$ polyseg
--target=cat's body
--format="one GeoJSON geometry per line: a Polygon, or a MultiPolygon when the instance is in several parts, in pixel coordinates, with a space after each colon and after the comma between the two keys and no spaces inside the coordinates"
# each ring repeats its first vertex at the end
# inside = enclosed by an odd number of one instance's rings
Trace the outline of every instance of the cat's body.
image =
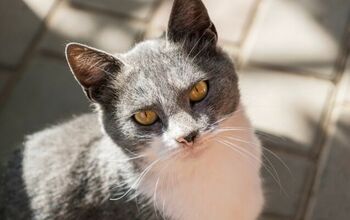
{"type": "MultiPolygon", "coordinates": [[[[164,211],[174,216],[181,215],[182,219],[192,220],[197,219],[221,219],[254,220],[259,213],[263,202],[259,174],[259,166],[250,156],[234,155],[229,148],[221,146],[211,146],[212,151],[204,152],[199,161],[194,158],[186,164],[175,165],[171,168],[183,170],[185,165],[190,168],[178,176],[165,176],[162,164],[145,178],[140,189],[146,193],[139,196],[137,200],[126,201],[133,195],[129,195],[119,201],[109,200],[115,198],[120,198],[128,189],[123,187],[126,178],[136,180],[138,176],[129,177],[135,173],[133,165],[127,163],[128,157],[101,131],[96,114],[88,114],[76,118],[63,124],[52,127],[28,137],[23,154],[22,169],[18,169],[18,164],[10,169],[7,175],[12,176],[5,184],[5,189],[8,193],[4,202],[5,208],[5,220],[27,220],[31,214],[34,219],[110,220],[161,219],[164,204],[164,211]],[[163,178],[157,186],[157,193],[155,193],[157,177],[163,178]],[[159,214],[155,213],[154,209],[159,209],[159,214]],[[20,175],[17,179],[12,177],[20,175]]],[[[250,125],[242,111],[240,113],[232,117],[230,124],[241,127],[250,125]]],[[[260,149],[245,143],[248,151],[258,158],[260,157],[260,149]]],[[[249,139],[258,144],[253,133],[249,133],[242,136],[242,132],[237,131],[239,138],[249,139]]]]}
{"type": "Polygon", "coordinates": [[[122,161],[126,161],[125,155],[111,143],[110,139],[103,135],[96,114],[88,114],[76,118],[63,124],[55,126],[29,136],[24,144],[23,152],[19,152],[15,157],[23,157],[15,160],[16,164],[11,165],[6,175],[5,190],[6,195],[1,204],[5,206],[3,219],[10,220],[46,219],[93,220],[99,219],[103,220],[122,219],[146,219],[154,214],[152,209],[145,207],[141,211],[142,203],[137,206],[135,201],[126,202],[127,198],[120,201],[113,201],[109,199],[125,194],[125,188],[116,186],[123,185],[124,172],[128,176],[134,173],[131,166],[122,161]]]}
{"type": "Polygon", "coordinates": [[[236,75],[231,59],[216,45],[217,39],[216,30],[200,0],[175,0],[166,38],[142,42],[126,54],[113,55],[79,44],[70,44],[67,48],[67,59],[73,73],[96,108],[96,113],[82,116],[65,123],[42,131],[28,137],[20,157],[12,160],[5,180],[4,211],[4,220],[33,219],[82,219],[117,220],[162,218],[172,220],[256,220],[263,206],[263,196],[260,177],[261,147],[241,104],[236,75]]]}

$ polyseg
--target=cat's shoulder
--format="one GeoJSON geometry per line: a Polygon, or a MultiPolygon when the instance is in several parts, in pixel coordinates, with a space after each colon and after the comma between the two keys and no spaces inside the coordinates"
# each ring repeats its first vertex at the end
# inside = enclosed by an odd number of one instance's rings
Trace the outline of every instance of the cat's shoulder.
{"type": "Polygon", "coordinates": [[[34,147],[45,146],[45,148],[57,146],[61,148],[67,145],[72,146],[84,145],[86,143],[90,142],[91,140],[101,136],[102,134],[102,130],[96,113],[91,113],[85,114],[79,116],[75,116],[69,120],[47,128],[33,134],[27,136],[24,144],[26,148],[30,148],[34,147]]]}

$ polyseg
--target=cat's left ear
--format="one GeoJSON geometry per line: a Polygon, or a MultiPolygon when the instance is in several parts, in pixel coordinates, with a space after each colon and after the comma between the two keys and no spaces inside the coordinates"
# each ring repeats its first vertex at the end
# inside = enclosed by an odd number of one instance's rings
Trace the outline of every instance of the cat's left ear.
{"type": "Polygon", "coordinates": [[[180,42],[191,41],[197,44],[201,43],[205,43],[207,45],[215,46],[217,42],[218,36],[216,29],[209,16],[206,8],[201,0],[174,0],[173,6],[170,17],[168,25],[167,36],[168,40],[175,42],[180,42]]]}
{"type": "Polygon", "coordinates": [[[76,43],[71,43],[66,46],[66,58],[72,72],[90,100],[96,102],[103,102],[105,92],[108,87],[108,81],[116,74],[120,72],[123,65],[121,61],[112,55],[107,53],[88,46],[76,43]]]}

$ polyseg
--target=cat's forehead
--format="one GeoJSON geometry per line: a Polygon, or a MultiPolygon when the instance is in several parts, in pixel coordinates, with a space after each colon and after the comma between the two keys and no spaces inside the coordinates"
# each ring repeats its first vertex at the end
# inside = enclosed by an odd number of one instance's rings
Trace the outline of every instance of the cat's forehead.
{"type": "Polygon", "coordinates": [[[164,41],[160,40],[153,40],[144,42],[138,45],[125,56],[127,62],[129,62],[129,75],[135,79],[133,80],[144,82],[140,85],[148,86],[152,86],[156,87],[161,84],[165,84],[170,87],[181,90],[187,88],[198,81],[206,77],[206,73],[201,70],[194,64],[192,58],[190,58],[182,51],[180,46],[176,45],[168,44],[164,41]]]}
{"type": "Polygon", "coordinates": [[[192,87],[196,83],[201,80],[205,80],[208,78],[207,74],[194,65],[191,59],[184,54],[181,50],[182,49],[167,45],[161,41],[154,43],[154,41],[148,41],[140,44],[124,56],[124,61],[127,65],[121,77],[123,79],[117,82],[116,88],[124,88],[119,91],[119,103],[130,106],[125,113],[135,111],[144,108],[161,105],[164,108],[170,109],[174,107],[174,104],[178,103],[178,99],[192,87]]]}

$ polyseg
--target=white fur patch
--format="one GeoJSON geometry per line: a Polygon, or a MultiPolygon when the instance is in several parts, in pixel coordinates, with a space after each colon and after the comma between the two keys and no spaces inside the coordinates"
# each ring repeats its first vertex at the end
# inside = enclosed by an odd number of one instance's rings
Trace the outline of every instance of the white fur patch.
{"type": "MultiPolygon", "coordinates": [[[[166,160],[157,162],[144,178],[140,185],[139,192],[149,197],[154,203],[154,205],[163,215],[175,220],[211,220],[215,219],[226,220],[255,220],[261,211],[263,204],[263,199],[260,176],[261,156],[261,146],[242,108],[227,119],[220,123],[220,128],[225,130],[220,130],[213,138],[209,138],[200,146],[196,146],[201,151],[195,152],[186,152],[166,160]],[[228,129],[229,126],[232,130],[228,129]]],[[[152,158],[153,162],[157,160],[157,152],[147,152],[152,158]]],[[[158,146],[162,144],[162,140],[157,140],[155,144],[158,146]]]]}

